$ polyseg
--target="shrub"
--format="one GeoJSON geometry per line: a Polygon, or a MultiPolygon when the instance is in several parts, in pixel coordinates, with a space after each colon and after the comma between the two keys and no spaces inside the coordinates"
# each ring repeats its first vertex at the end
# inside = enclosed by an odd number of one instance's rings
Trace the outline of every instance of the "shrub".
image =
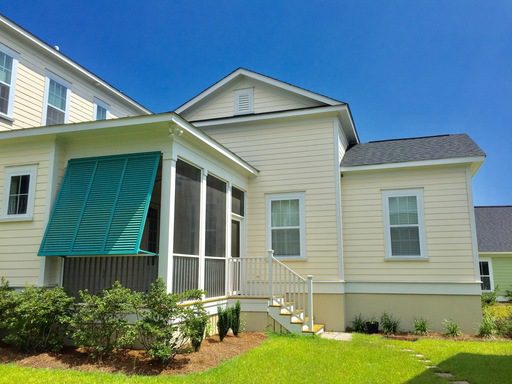
{"type": "Polygon", "coordinates": [[[198,304],[194,304],[187,309],[186,319],[184,323],[185,334],[190,340],[192,347],[195,352],[198,352],[204,338],[207,327],[209,323],[209,317],[201,303],[196,303],[198,304]]]}
{"type": "Polygon", "coordinates": [[[414,333],[418,335],[424,335],[428,334],[428,331],[427,320],[426,320],[422,318],[418,318],[414,319],[414,333]]]}
{"type": "Polygon", "coordinates": [[[201,303],[197,303],[186,306],[179,304],[184,301],[199,300],[203,292],[198,290],[189,291],[179,294],[167,293],[166,285],[162,279],[157,279],[143,297],[143,309],[139,312],[140,319],[136,323],[139,339],[149,357],[162,363],[168,363],[184,345],[189,337],[194,347],[198,340],[199,329],[204,321],[203,317],[205,313],[201,303]]]}
{"type": "Polygon", "coordinates": [[[362,316],[361,314],[360,314],[356,316],[352,322],[352,327],[354,332],[361,333],[365,333],[366,331],[366,321],[362,316]]]}
{"type": "Polygon", "coordinates": [[[445,330],[445,336],[454,337],[461,335],[459,325],[452,320],[450,319],[444,319],[443,323],[445,330]]]}
{"type": "Polygon", "coordinates": [[[0,329],[5,328],[6,315],[11,307],[13,306],[13,298],[12,291],[8,284],[7,280],[3,276],[0,280],[0,329]]]}
{"type": "Polygon", "coordinates": [[[399,329],[399,325],[400,323],[398,319],[394,319],[390,314],[384,313],[381,317],[381,328],[384,334],[389,335],[398,333],[399,329]]]}
{"type": "Polygon", "coordinates": [[[114,349],[126,347],[134,343],[136,334],[135,328],[127,319],[127,315],[135,313],[140,304],[140,295],[127,288],[123,287],[119,282],[115,282],[110,289],[106,289],[99,295],[90,294],[87,290],[79,292],[80,303],[72,321],[72,338],[76,346],[85,348],[92,357],[101,360],[112,353],[114,349]]]}
{"type": "Polygon", "coordinates": [[[223,341],[229,330],[231,323],[231,310],[228,308],[223,309],[222,307],[218,307],[218,320],[217,324],[220,341],[223,341]]]}
{"type": "Polygon", "coordinates": [[[241,307],[240,303],[237,299],[237,301],[234,306],[230,308],[231,312],[230,317],[231,323],[230,325],[234,335],[236,336],[240,333],[241,319],[240,321],[241,307]]]}
{"type": "Polygon", "coordinates": [[[18,292],[9,291],[4,284],[2,290],[6,299],[3,305],[7,305],[3,314],[3,325],[7,334],[4,341],[25,352],[57,351],[61,349],[70,324],[73,300],[62,288],[48,288],[28,287],[18,292]]]}
{"type": "Polygon", "coordinates": [[[480,324],[478,332],[478,335],[482,337],[489,337],[493,336],[496,332],[496,320],[492,315],[485,313],[484,313],[481,324],[480,324]]]}
{"type": "Polygon", "coordinates": [[[481,296],[481,302],[483,307],[496,304],[497,300],[497,294],[496,290],[488,292],[483,292],[481,296]]]}
{"type": "Polygon", "coordinates": [[[512,316],[511,316],[507,318],[495,318],[496,333],[503,337],[512,338],[512,316]]]}

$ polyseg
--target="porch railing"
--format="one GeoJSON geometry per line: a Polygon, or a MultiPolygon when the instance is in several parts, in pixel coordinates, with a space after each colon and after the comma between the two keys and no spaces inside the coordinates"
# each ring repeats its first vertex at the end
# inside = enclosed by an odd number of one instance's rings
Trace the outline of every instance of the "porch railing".
{"type": "Polygon", "coordinates": [[[253,257],[229,258],[229,279],[228,283],[230,296],[250,297],[268,297],[272,305],[275,299],[287,304],[287,306],[292,307],[297,316],[302,318],[305,324],[311,329],[313,328],[313,291],[312,276],[308,274],[307,278],[302,277],[286,265],[273,256],[273,251],[269,249],[267,257],[253,257]]]}

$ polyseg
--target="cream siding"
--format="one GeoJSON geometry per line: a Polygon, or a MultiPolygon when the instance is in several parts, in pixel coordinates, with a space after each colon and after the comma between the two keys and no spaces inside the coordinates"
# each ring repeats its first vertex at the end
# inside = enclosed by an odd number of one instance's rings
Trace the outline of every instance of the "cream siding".
{"type": "Polygon", "coordinates": [[[342,179],[343,229],[345,276],[347,281],[408,282],[475,282],[475,275],[472,248],[469,205],[466,178],[466,165],[365,172],[346,172],[342,179]],[[384,224],[381,190],[406,189],[418,189],[424,189],[424,225],[426,238],[428,261],[385,261],[384,224]]]}
{"type": "Polygon", "coordinates": [[[206,98],[182,114],[184,118],[190,121],[204,120],[208,119],[224,117],[231,117],[235,115],[234,102],[234,91],[247,88],[253,88],[254,92],[254,114],[260,113],[304,108],[325,105],[317,101],[278,88],[253,79],[242,78],[224,86],[224,87],[206,98]]]}
{"type": "Polygon", "coordinates": [[[5,143],[1,146],[0,155],[0,169],[2,184],[0,195],[0,207],[3,207],[4,191],[4,181],[5,167],[24,165],[37,164],[37,178],[33,217],[32,221],[6,222],[0,221],[0,277],[5,277],[11,285],[20,287],[29,284],[37,284],[40,270],[40,259],[37,254],[44,229],[46,214],[46,200],[50,153],[53,147],[53,141],[47,139],[38,141],[23,141],[15,143],[5,143]]]}
{"type": "Polygon", "coordinates": [[[246,217],[247,223],[247,254],[251,257],[265,256],[268,247],[266,225],[266,195],[290,192],[304,192],[306,247],[306,260],[285,262],[302,276],[313,274],[315,280],[340,280],[339,267],[336,213],[336,179],[333,135],[334,119],[325,118],[275,123],[264,123],[240,126],[219,127],[205,128],[209,134],[260,170],[260,174],[249,181],[248,204],[246,217]]]}
{"type": "Polygon", "coordinates": [[[72,84],[70,93],[68,123],[94,120],[93,112],[94,108],[93,100],[96,96],[110,105],[109,116],[113,118],[142,114],[140,111],[120,101],[110,93],[103,91],[90,81],[86,80],[60,65],[56,61],[37,51],[33,47],[21,42],[5,30],[0,28],[0,42],[12,50],[19,53],[18,57],[17,74],[13,80],[15,86],[12,122],[0,118],[0,131],[38,126],[42,125],[45,90],[46,76],[48,71],[52,72],[72,84]]]}

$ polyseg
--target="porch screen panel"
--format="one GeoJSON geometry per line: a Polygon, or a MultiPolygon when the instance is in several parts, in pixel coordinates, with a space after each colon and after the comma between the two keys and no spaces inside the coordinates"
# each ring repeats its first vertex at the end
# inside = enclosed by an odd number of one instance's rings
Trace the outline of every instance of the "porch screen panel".
{"type": "Polygon", "coordinates": [[[160,152],[91,158],[75,159],[70,160],[39,251],[39,256],[57,256],[126,255],[139,253],[142,235],[160,158],[160,152]]]}
{"type": "Polygon", "coordinates": [[[181,293],[188,290],[194,289],[198,289],[199,267],[199,258],[193,257],[174,256],[173,261],[174,259],[173,269],[174,273],[173,286],[173,293],[181,293]]]}
{"type": "Polygon", "coordinates": [[[226,183],[208,174],[207,179],[206,206],[206,245],[205,252],[206,256],[221,257],[225,257],[226,243],[226,183]]]}
{"type": "Polygon", "coordinates": [[[216,297],[225,295],[225,259],[216,259],[212,258],[205,260],[205,277],[204,288],[206,292],[206,297],[216,297]]]}

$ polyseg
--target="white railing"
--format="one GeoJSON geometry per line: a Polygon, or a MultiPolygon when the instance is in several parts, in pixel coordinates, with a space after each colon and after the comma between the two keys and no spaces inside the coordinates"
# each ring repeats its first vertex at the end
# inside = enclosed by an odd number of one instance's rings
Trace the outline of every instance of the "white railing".
{"type": "Polygon", "coordinates": [[[285,306],[297,311],[297,316],[302,318],[309,329],[313,329],[313,291],[312,276],[308,274],[307,278],[302,277],[286,265],[273,256],[273,250],[268,250],[268,257],[255,257],[229,258],[229,296],[252,297],[267,297],[272,305],[274,300],[281,300],[285,306]]]}

